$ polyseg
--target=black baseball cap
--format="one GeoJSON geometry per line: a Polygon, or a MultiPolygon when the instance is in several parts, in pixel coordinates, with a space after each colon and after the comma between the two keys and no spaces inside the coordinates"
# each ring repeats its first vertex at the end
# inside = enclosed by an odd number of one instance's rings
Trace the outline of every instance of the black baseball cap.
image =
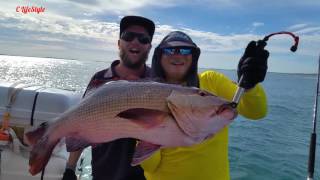
{"type": "Polygon", "coordinates": [[[120,37],[122,33],[122,32],[130,26],[134,25],[138,25],[144,27],[148,33],[151,38],[152,39],[155,29],[155,25],[153,21],[144,17],[138,16],[126,16],[122,18],[120,22],[120,37]]]}

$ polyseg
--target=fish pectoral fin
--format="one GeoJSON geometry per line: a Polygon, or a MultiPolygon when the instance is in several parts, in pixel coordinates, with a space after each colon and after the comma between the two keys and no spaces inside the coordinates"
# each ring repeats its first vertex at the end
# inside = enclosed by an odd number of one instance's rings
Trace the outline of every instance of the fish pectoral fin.
{"type": "Polygon", "coordinates": [[[135,123],[144,127],[145,128],[151,128],[156,126],[162,123],[164,120],[169,114],[166,112],[158,110],[153,109],[139,108],[132,108],[134,109],[129,109],[121,112],[117,115],[118,117],[130,120],[135,123]]]}
{"type": "Polygon", "coordinates": [[[91,145],[92,145],[89,141],[82,139],[71,137],[67,137],[66,140],[66,147],[68,152],[72,152],[81,150],[91,145]]]}
{"type": "Polygon", "coordinates": [[[133,166],[135,166],[139,164],[143,161],[148,158],[152,155],[158,150],[159,150],[161,146],[159,145],[154,144],[143,141],[139,141],[135,149],[135,150],[131,164],[133,166]]]}

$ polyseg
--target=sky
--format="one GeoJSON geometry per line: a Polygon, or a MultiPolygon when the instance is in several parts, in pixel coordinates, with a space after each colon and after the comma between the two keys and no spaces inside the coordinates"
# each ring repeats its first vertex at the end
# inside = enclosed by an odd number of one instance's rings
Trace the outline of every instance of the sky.
{"type": "MultiPolygon", "coordinates": [[[[41,57],[50,57],[91,61],[111,61],[118,58],[119,23],[122,17],[128,15],[137,15],[146,17],[153,20],[156,25],[156,29],[152,44],[153,48],[157,46],[163,37],[172,31],[178,30],[187,33],[201,49],[199,67],[218,69],[235,69],[248,43],[253,40],[258,40],[271,33],[282,31],[289,31],[299,36],[300,40],[298,50],[294,53],[289,50],[293,43],[293,38],[287,35],[271,36],[266,47],[270,54],[268,61],[268,72],[297,73],[316,73],[318,69],[318,63],[320,52],[320,0],[270,0],[266,1],[256,0],[8,0],[0,0],[0,54],[41,57]],[[39,10],[44,7],[44,11],[23,13],[21,8],[26,6],[30,8],[35,7],[39,10]]],[[[147,63],[150,64],[153,52],[152,48],[147,63]]]]}

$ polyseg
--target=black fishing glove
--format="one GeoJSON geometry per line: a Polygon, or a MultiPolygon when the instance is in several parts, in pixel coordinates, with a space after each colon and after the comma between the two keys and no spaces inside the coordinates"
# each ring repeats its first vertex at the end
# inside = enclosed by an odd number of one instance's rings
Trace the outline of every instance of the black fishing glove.
{"type": "Polygon", "coordinates": [[[65,172],[64,172],[62,180],[77,180],[77,177],[74,170],[67,168],[66,168],[65,172]]]}
{"type": "Polygon", "coordinates": [[[238,76],[238,83],[239,81],[241,76],[243,76],[242,82],[240,83],[240,87],[247,89],[251,89],[252,88],[258,83],[263,81],[265,77],[267,70],[267,60],[269,56],[269,52],[263,48],[266,46],[266,42],[261,40],[257,41],[251,41],[246,48],[244,54],[240,60],[238,66],[237,72],[238,76]]]}

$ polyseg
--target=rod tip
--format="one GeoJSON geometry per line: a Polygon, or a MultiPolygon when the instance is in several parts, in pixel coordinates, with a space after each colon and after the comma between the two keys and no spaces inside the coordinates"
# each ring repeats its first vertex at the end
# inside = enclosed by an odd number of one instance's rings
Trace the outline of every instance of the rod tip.
{"type": "Polygon", "coordinates": [[[297,46],[293,46],[289,49],[293,52],[295,52],[297,50],[297,46]]]}

